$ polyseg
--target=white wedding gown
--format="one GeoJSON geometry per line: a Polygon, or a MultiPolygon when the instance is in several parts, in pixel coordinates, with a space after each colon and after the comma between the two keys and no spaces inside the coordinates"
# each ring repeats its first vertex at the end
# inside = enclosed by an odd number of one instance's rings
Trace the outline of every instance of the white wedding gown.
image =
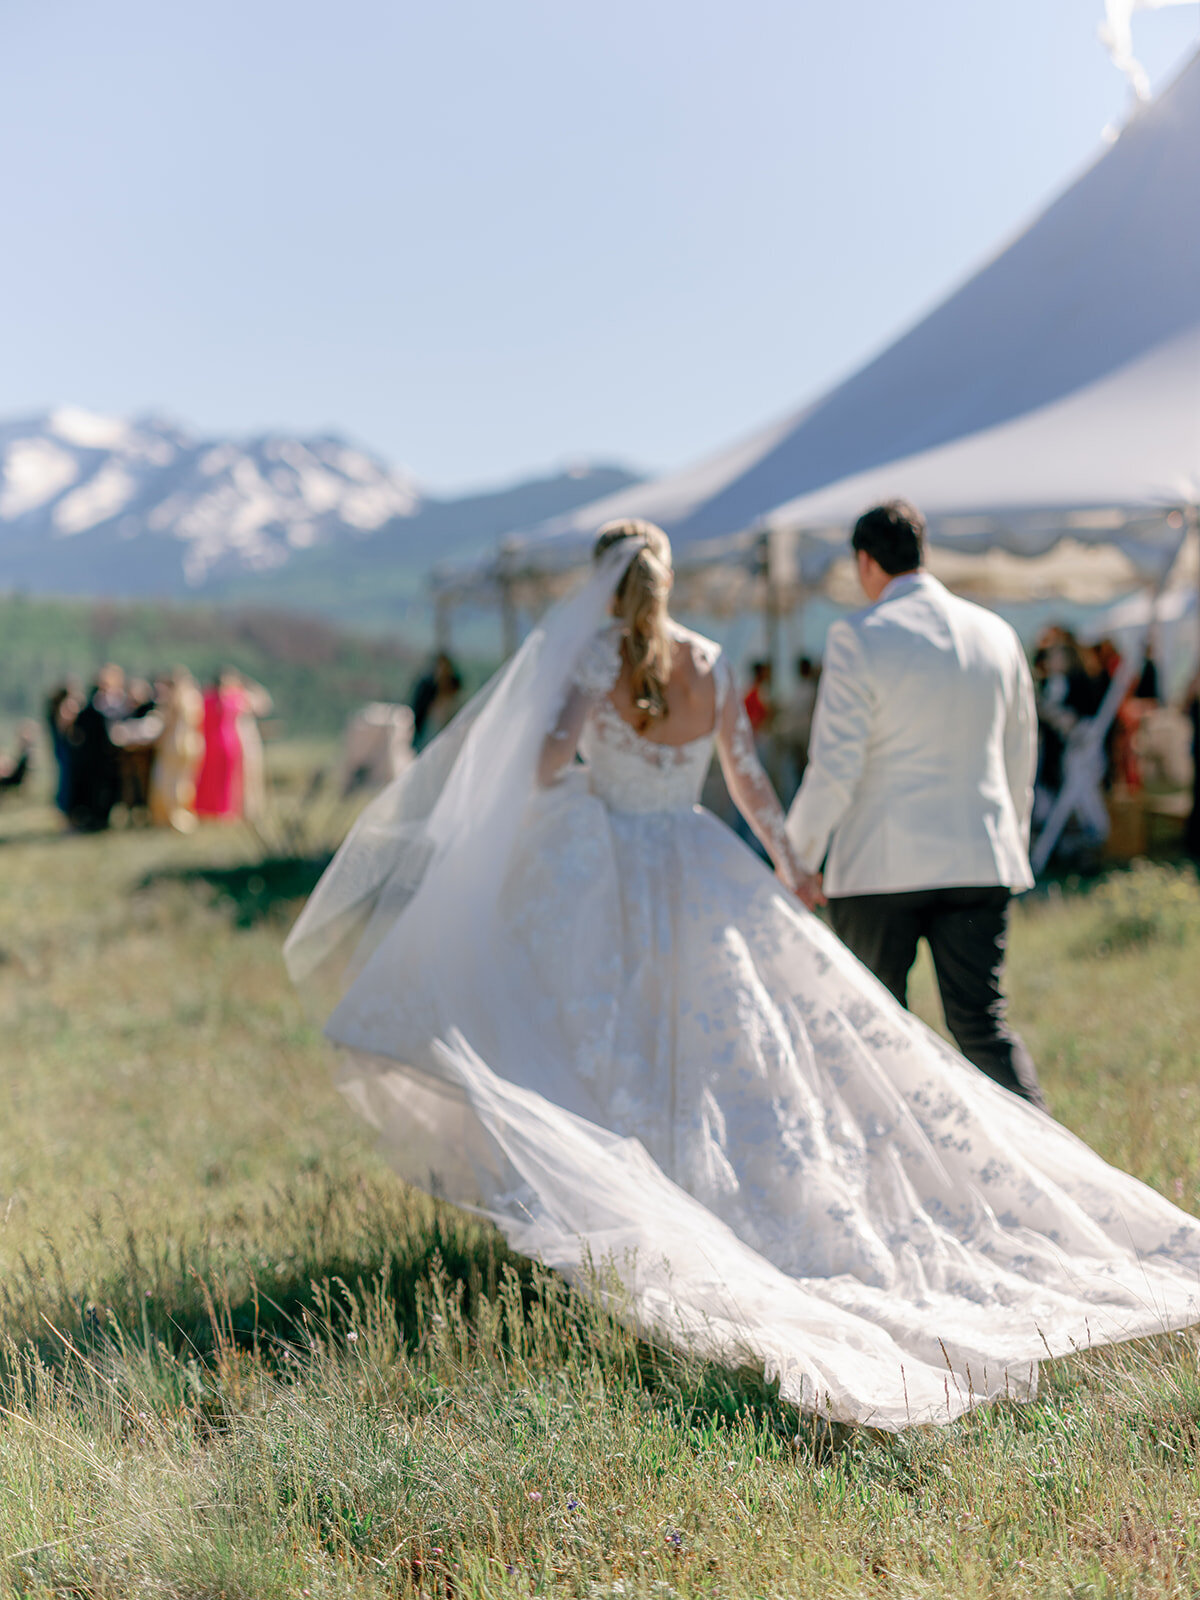
{"type": "MultiPolygon", "coordinates": [[[[625,1310],[646,1332],[729,1362],[754,1361],[804,1410],[888,1429],[950,1419],[991,1398],[1034,1394],[1038,1358],[1187,1324],[1200,1318],[1200,1223],[1101,1159],[1049,1117],[996,1086],[910,1015],[728,829],[696,804],[716,738],[731,787],[762,836],[783,825],[723,658],[693,635],[716,678],[719,711],[714,734],[674,749],[646,741],[621,719],[607,696],[619,669],[619,635],[603,626],[582,649],[566,640],[571,693],[549,694],[529,717],[522,763],[527,769],[556,714],[570,737],[581,719],[584,767],[473,824],[495,786],[512,802],[511,771],[499,770],[503,719],[530,694],[518,663],[425,780],[384,804],[347,845],[340,895],[327,896],[325,927],[359,894],[372,838],[390,841],[385,861],[372,863],[371,924],[327,1032],[344,1049],[341,1088],[381,1132],[386,1152],[405,1178],[492,1216],[515,1246],[582,1282],[606,1259],[626,1284],[625,1310]]],[[[296,967],[320,915],[302,921],[291,943],[296,967]]]]}

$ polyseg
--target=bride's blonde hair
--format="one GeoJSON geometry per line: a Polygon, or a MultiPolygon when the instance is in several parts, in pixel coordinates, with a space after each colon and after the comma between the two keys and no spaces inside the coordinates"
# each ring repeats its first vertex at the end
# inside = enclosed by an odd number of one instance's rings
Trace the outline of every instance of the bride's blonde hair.
{"type": "Polygon", "coordinates": [[[624,540],[640,540],[641,547],[627,568],[615,592],[615,613],[624,625],[623,650],[630,669],[631,697],[636,708],[654,720],[668,715],[666,692],[671,670],[672,642],[668,624],[668,603],[672,582],[671,546],[663,529],[642,519],[621,519],[605,524],[598,532],[593,554],[597,561],[605,551],[624,540]]]}

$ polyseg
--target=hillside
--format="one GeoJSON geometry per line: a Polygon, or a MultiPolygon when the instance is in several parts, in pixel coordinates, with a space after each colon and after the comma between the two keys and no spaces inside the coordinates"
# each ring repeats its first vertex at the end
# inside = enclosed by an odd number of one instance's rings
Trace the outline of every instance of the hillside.
{"type": "Polygon", "coordinates": [[[211,608],[0,596],[0,730],[6,733],[19,718],[39,716],[46,693],[56,683],[73,676],[87,683],[104,661],[115,660],[132,673],[148,677],[178,662],[203,681],[224,665],[235,667],[264,684],[271,692],[283,731],[294,737],[338,732],[350,712],[366,701],[405,698],[419,665],[417,654],[402,645],[345,633],[320,622],[267,611],[221,612],[211,608]]]}
{"type": "Polygon", "coordinates": [[[123,595],[177,594],[239,571],[265,571],[282,565],[300,548],[361,536],[412,512],[421,498],[414,482],[335,437],[299,438],[270,434],[247,440],[197,437],[175,424],[152,418],[127,421],[63,407],[47,414],[0,424],[0,588],[123,595]]]}
{"type": "Polygon", "coordinates": [[[249,573],[209,586],[209,592],[223,599],[314,614],[353,628],[374,631],[402,627],[425,639],[430,626],[426,579],[438,562],[492,548],[507,535],[605,495],[638,480],[619,466],[587,466],[454,500],[426,500],[401,524],[392,524],[349,544],[329,545],[296,552],[286,565],[265,573],[249,573]]]}
{"type": "Polygon", "coordinates": [[[68,407],[0,424],[0,591],[122,597],[198,595],[320,614],[355,627],[394,627],[407,619],[428,635],[423,580],[443,560],[485,549],[502,537],[637,480],[619,466],[582,466],[492,491],[455,498],[430,497],[413,479],[336,436],[203,437],[153,416],[129,421],[68,407]]]}

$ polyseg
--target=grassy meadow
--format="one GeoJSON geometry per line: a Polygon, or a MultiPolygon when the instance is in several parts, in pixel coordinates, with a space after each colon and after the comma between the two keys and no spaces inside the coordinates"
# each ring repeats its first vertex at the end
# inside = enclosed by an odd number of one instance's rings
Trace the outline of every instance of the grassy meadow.
{"type": "MultiPolygon", "coordinates": [[[[604,1596],[1155,1597],[1200,1595],[1200,1349],[1191,1335],[1144,1343],[1045,1367],[1042,1399],[894,1438],[815,1424],[787,1408],[751,1373],[730,1373],[647,1347],[550,1276],[511,1256],[488,1228],[397,1183],[330,1086],[327,1052],[281,968],[281,936],[341,819],[334,810],[298,821],[295,804],[320,749],[271,751],[284,794],[275,838],[214,825],[186,839],[119,826],[109,836],[65,837],[39,802],[0,807],[0,1596],[187,1599],[362,1596],[604,1596]]],[[[1191,1210],[1200,1206],[1200,892],[1190,871],[1155,867],[1024,906],[1014,926],[1014,1015],[1033,1047],[1054,1112],[1093,1145],[1191,1210]]],[[[921,973],[920,1009],[935,1018],[928,972],[921,973]]]]}

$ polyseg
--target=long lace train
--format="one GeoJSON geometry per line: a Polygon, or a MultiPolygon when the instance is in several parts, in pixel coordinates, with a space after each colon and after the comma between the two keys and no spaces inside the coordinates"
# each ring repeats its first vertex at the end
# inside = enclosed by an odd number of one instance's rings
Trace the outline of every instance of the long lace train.
{"type": "Polygon", "coordinates": [[[1101,1159],[1049,1117],[996,1087],[908,1013],[727,829],[695,804],[708,748],[666,754],[599,711],[604,691],[578,664],[600,624],[616,564],[557,614],[444,746],[437,774],[393,795],[343,859],[290,944],[302,970],[356,908],[371,913],[370,933],[326,1030],[342,1050],[341,1084],[405,1177],[492,1216],[514,1244],[579,1280],[606,1257],[627,1281],[630,1311],[647,1331],[727,1360],[755,1360],[805,1409],[888,1428],[948,1419],[989,1398],[1033,1394],[1039,1357],[1191,1323],[1200,1317],[1200,1223],[1101,1159]],[[582,724],[588,762],[545,791],[535,782],[543,745],[579,688],[588,698],[582,724]]]}

